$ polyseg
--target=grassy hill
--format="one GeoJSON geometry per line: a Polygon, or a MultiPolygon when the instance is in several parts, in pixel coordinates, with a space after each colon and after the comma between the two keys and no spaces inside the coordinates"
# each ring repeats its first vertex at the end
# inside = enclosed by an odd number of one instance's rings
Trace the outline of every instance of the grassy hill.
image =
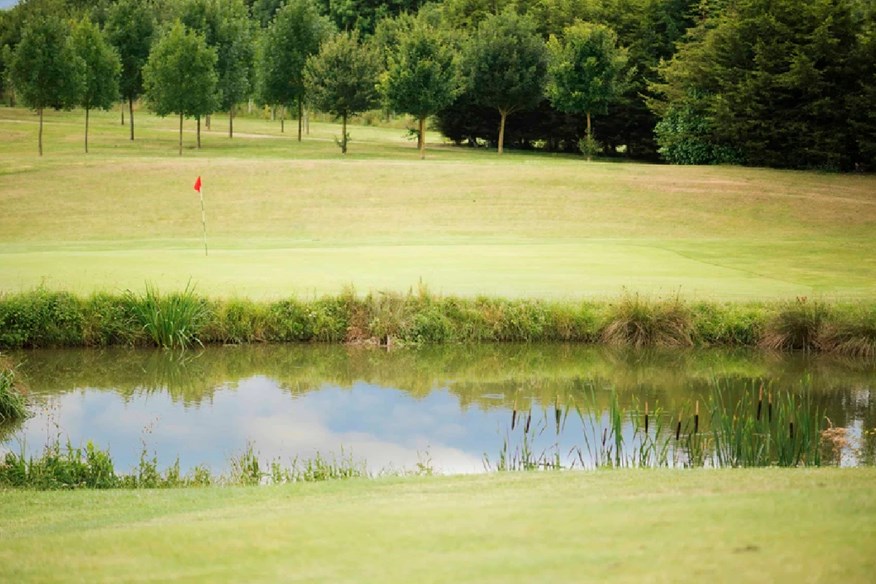
{"type": "Polygon", "coordinates": [[[754,299],[803,297],[856,298],[872,294],[876,273],[876,177],[728,167],[686,167],[586,161],[573,156],[510,152],[500,158],[493,150],[450,147],[430,133],[428,160],[420,161],[400,122],[391,127],[352,126],[350,153],[344,158],[334,143],[338,125],[312,122],[310,135],[298,144],[293,121],[281,135],[279,121],[239,119],[234,139],[227,138],[227,120],[214,117],[212,131],[202,130],[203,149],[194,150],[193,122],[187,121],[184,156],[176,156],[176,121],[137,112],[137,140],[131,143],[116,111],[93,115],[89,155],[84,154],[82,112],[49,113],[45,130],[45,157],[36,156],[37,117],[26,109],[0,109],[0,289],[23,290],[39,285],[73,291],[142,289],[147,281],[166,288],[182,288],[191,279],[202,293],[214,296],[243,295],[258,298],[336,293],[349,284],[359,290],[406,290],[421,283],[441,294],[566,298],[616,296],[624,290],[709,299],[754,299]],[[199,174],[204,180],[210,255],[204,258],[199,200],[191,185],[199,174]]]}

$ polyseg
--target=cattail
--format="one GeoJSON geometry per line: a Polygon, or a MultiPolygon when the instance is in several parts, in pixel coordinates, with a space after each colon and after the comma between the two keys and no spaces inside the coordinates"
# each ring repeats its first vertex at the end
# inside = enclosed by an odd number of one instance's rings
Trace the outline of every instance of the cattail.
{"type": "Polygon", "coordinates": [[[680,437],[681,428],[682,424],[682,417],[680,413],[679,413],[676,430],[675,437],[676,441],[678,441],[680,437]]]}
{"type": "Polygon", "coordinates": [[[645,405],[645,413],[644,422],[645,432],[646,436],[648,434],[649,424],[649,412],[648,403],[646,400],[645,405]]]}
{"type": "Polygon", "coordinates": [[[698,399],[695,403],[695,407],[694,428],[694,434],[698,434],[699,418],[699,404],[698,399]]]}
{"type": "Polygon", "coordinates": [[[516,406],[515,404],[513,411],[512,409],[511,429],[512,431],[515,429],[516,423],[517,413],[516,406]]]}
{"type": "Polygon", "coordinates": [[[795,439],[794,438],[794,422],[792,421],[790,422],[789,423],[789,435],[791,440],[795,439]]]}
{"type": "Polygon", "coordinates": [[[772,393],[768,391],[768,422],[770,422],[771,424],[772,418],[772,393]]]}
{"type": "Polygon", "coordinates": [[[555,398],[555,418],[556,432],[558,435],[560,431],[561,419],[561,412],[559,408],[558,402],[558,398],[555,398]]]}
{"type": "Polygon", "coordinates": [[[761,420],[762,405],[763,399],[763,385],[761,385],[759,391],[759,397],[757,409],[756,420],[759,421],[761,420]]]}
{"type": "Polygon", "coordinates": [[[524,434],[528,434],[530,428],[531,418],[531,411],[530,411],[527,416],[524,429],[524,434]]]}

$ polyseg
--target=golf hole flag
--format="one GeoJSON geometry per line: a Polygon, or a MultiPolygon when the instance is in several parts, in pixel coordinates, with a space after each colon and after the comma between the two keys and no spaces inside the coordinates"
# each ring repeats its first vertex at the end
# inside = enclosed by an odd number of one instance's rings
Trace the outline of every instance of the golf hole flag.
{"type": "Polygon", "coordinates": [[[202,214],[202,221],[204,242],[205,256],[209,255],[208,254],[207,241],[206,220],[204,202],[202,187],[202,181],[200,176],[198,176],[194,184],[194,189],[199,193],[200,197],[201,208],[202,214]]]}

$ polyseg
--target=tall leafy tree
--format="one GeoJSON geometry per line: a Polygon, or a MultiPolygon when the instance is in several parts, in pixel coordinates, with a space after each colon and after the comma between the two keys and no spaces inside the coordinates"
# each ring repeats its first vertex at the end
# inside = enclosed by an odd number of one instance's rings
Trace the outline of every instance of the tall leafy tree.
{"type": "Polygon", "coordinates": [[[452,45],[438,30],[422,22],[416,22],[412,28],[400,34],[398,45],[388,54],[388,66],[381,85],[388,104],[392,110],[413,115],[418,121],[418,147],[421,157],[425,159],[425,139],[426,119],[451,103],[461,90],[461,79],[452,45]]]}
{"type": "Polygon", "coordinates": [[[146,94],[150,105],[158,116],[179,115],[179,154],[182,155],[184,117],[196,117],[205,115],[215,110],[217,77],[215,70],[217,59],[216,50],[208,46],[202,35],[186,29],[178,20],[158,41],[151,52],[143,71],[146,94]]]}
{"type": "Polygon", "coordinates": [[[120,81],[120,93],[123,99],[127,100],[129,108],[130,140],[135,139],[134,102],[143,92],[143,68],[148,58],[157,27],[154,6],[147,0],[120,0],[109,8],[105,30],[110,42],[117,50],[120,56],[122,65],[120,81]]]}
{"type": "Polygon", "coordinates": [[[76,52],[84,63],[84,88],[78,104],[85,110],[85,152],[88,152],[89,113],[91,109],[110,109],[118,98],[121,63],[118,55],[95,24],[86,17],[78,22],[73,30],[72,41],[76,52]]]}
{"type": "Polygon", "coordinates": [[[180,19],[186,27],[203,35],[208,45],[216,49],[218,59],[217,64],[218,86],[217,102],[220,109],[229,113],[229,137],[233,137],[233,127],[234,109],[237,104],[249,95],[252,84],[253,73],[254,43],[252,28],[246,7],[242,0],[188,0],[180,6],[180,19]]]}
{"type": "Polygon", "coordinates": [[[38,151],[41,157],[43,153],[43,113],[45,108],[70,109],[76,105],[82,93],[84,84],[84,63],[77,54],[70,38],[70,30],[66,22],[55,16],[43,16],[30,21],[25,26],[12,58],[11,69],[13,82],[22,101],[39,113],[38,151]]]}
{"type": "Polygon", "coordinates": [[[291,0],[277,12],[275,18],[262,37],[258,57],[258,76],[259,94],[265,103],[284,106],[297,106],[298,114],[298,140],[302,140],[302,117],[305,95],[304,70],[307,59],[318,52],[321,44],[332,32],[332,25],[325,17],[321,17],[313,0],[291,0]]]}
{"type": "Polygon", "coordinates": [[[536,31],[535,24],[530,18],[516,14],[513,10],[507,9],[501,13],[489,16],[481,22],[466,52],[464,68],[475,103],[496,109],[500,116],[498,140],[498,153],[502,155],[504,142],[506,119],[512,113],[536,106],[542,98],[547,66],[547,56],[545,44],[536,31]]]}
{"type": "Polygon", "coordinates": [[[348,145],[347,122],[349,117],[374,107],[378,102],[377,85],[382,68],[380,56],[376,50],[368,45],[360,43],[358,33],[340,33],[324,43],[320,49],[319,53],[308,58],[305,67],[305,84],[308,90],[309,98],[317,109],[334,115],[342,119],[342,136],[340,142],[342,153],[346,154],[348,145]]]}
{"type": "Polygon", "coordinates": [[[627,60],[626,51],[617,47],[617,37],[611,29],[603,25],[587,23],[578,23],[566,28],[561,39],[553,35],[548,43],[549,60],[547,94],[554,107],[559,111],[586,115],[585,150],[588,155],[594,153],[591,117],[592,113],[606,113],[609,105],[623,92],[627,60]]]}

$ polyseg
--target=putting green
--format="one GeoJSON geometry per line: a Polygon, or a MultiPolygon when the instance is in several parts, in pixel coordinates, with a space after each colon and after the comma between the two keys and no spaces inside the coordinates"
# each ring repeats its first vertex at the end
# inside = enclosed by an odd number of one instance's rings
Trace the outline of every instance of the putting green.
{"type": "Polygon", "coordinates": [[[216,244],[206,258],[200,240],[190,240],[185,247],[166,247],[160,243],[136,242],[133,249],[118,251],[59,245],[57,251],[7,252],[0,246],[0,276],[6,289],[28,289],[38,284],[80,293],[102,290],[141,290],[147,282],[172,289],[184,287],[190,279],[202,294],[214,296],[243,296],[255,298],[274,298],[291,295],[306,296],[336,293],[350,284],[358,291],[379,290],[404,291],[423,283],[433,292],[445,294],[557,298],[615,296],[626,290],[645,290],[660,295],[677,294],[697,298],[750,298],[767,296],[786,297],[814,294],[814,288],[801,282],[786,281],[687,257],[677,252],[641,243],[591,241],[562,244],[534,244],[512,243],[440,245],[294,245],[248,248],[216,244]]]}

